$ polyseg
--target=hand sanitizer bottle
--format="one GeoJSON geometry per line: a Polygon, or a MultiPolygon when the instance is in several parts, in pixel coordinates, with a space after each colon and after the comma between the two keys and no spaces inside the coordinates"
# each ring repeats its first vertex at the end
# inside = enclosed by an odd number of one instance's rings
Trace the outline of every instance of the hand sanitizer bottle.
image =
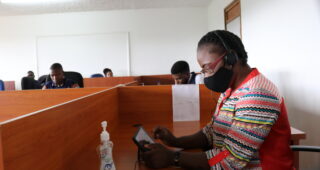
{"type": "Polygon", "coordinates": [[[113,161],[112,154],[113,143],[109,140],[110,138],[109,134],[106,130],[107,126],[107,122],[105,121],[104,120],[101,124],[103,129],[102,133],[100,134],[101,142],[99,149],[100,153],[100,158],[101,162],[100,166],[100,170],[114,170],[116,169],[113,161]]]}

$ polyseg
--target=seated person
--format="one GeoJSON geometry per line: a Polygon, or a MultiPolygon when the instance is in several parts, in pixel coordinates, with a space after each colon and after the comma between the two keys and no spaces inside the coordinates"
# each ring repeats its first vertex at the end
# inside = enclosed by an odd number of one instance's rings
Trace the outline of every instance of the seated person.
{"type": "Polygon", "coordinates": [[[227,31],[220,30],[207,33],[198,43],[197,58],[205,77],[204,81],[207,88],[213,91],[222,93],[217,104],[217,108],[212,116],[211,122],[206,125],[203,129],[196,133],[188,136],[180,137],[175,137],[167,128],[155,128],[154,133],[155,137],[161,140],[167,145],[186,149],[201,148],[205,152],[183,152],[170,150],[159,143],[144,145],[151,150],[143,153],[143,158],[146,165],[152,168],[164,168],[173,165],[179,166],[185,169],[222,169],[226,170],[243,169],[293,170],[293,153],[290,147],[290,140],[291,136],[290,127],[284,101],[275,85],[255,68],[251,68],[247,63],[248,57],[243,44],[240,38],[234,34],[227,31]]]}
{"type": "Polygon", "coordinates": [[[172,76],[175,81],[175,84],[203,84],[203,79],[201,74],[196,74],[195,72],[191,72],[190,74],[189,64],[185,61],[178,61],[172,66],[171,71],[172,76]]]}
{"type": "Polygon", "coordinates": [[[64,76],[64,72],[61,64],[59,63],[55,63],[50,67],[51,73],[50,72],[51,81],[46,82],[42,89],[53,89],[70,88],[79,88],[79,85],[72,80],[68,79],[67,80],[64,76]]]}
{"type": "Polygon", "coordinates": [[[38,82],[40,81],[35,80],[35,76],[33,71],[28,71],[27,74],[27,76],[23,78],[22,79],[22,83],[21,81],[22,85],[21,83],[23,89],[40,89],[42,88],[40,83],[38,82]]]}
{"type": "Polygon", "coordinates": [[[27,76],[28,77],[34,79],[35,79],[35,76],[33,71],[28,71],[27,76]]]}
{"type": "Polygon", "coordinates": [[[107,77],[113,77],[113,73],[111,69],[107,68],[106,67],[103,71],[103,72],[106,78],[107,77]]]}

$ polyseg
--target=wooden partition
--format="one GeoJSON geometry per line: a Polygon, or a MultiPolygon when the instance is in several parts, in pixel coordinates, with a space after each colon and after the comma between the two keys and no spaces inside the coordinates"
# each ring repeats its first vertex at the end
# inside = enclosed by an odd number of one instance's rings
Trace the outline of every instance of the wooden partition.
{"type": "Polygon", "coordinates": [[[37,112],[28,116],[5,122],[0,125],[1,129],[2,155],[3,160],[2,165],[5,170],[20,170],[24,169],[41,170],[54,170],[58,169],[65,170],[84,170],[99,169],[99,159],[97,150],[100,140],[100,134],[102,130],[100,122],[104,120],[108,120],[108,130],[112,132],[116,128],[118,121],[118,91],[116,88],[98,92],[94,94],[79,98],[73,101],[37,112]]]}
{"type": "Polygon", "coordinates": [[[209,123],[211,121],[212,115],[216,108],[216,105],[218,101],[220,94],[212,91],[205,87],[205,85],[199,85],[200,93],[200,114],[201,112],[200,122],[203,124],[209,123]]]}
{"type": "Polygon", "coordinates": [[[170,85],[175,84],[174,79],[173,79],[171,74],[166,74],[168,75],[153,75],[145,76],[141,76],[141,84],[148,85],[170,85]]]}
{"type": "Polygon", "coordinates": [[[168,75],[158,75],[138,76],[121,77],[101,78],[85,78],[84,81],[84,87],[98,87],[115,86],[121,84],[128,84],[128,82],[131,86],[134,85],[170,85],[174,84],[174,79],[173,81],[172,75],[166,74],[168,75]],[[133,85],[132,82],[135,82],[133,85]]]}
{"type": "Polygon", "coordinates": [[[134,82],[130,82],[122,85],[126,86],[139,86],[141,84],[137,81],[132,81],[134,82]]]}
{"type": "Polygon", "coordinates": [[[134,76],[130,77],[116,77],[104,78],[106,77],[98,78],[84,78],[84,86],[85,88],[90,87],[106,87],[115,86],[121,84],[125,84],[137,81],[138,82],[140,82],[140,77],[137,77],[134,76]]]}
{"type": "MultiPolygon", "coordinates": [[[[165,86],[133,86],[117,87],[109,89],[104,88],[51,90],[43,91],[37,90],[8,92],[0,93],[0,100],[9,99],[5,102],[14,110],[13,114],[16,118],[0,123],[0,169],[11,170],[31,169],[34,170],[57,170],[55,169],[78,170],[99,169],[99,159],[97,150],[100,140],[100,134],[102,129],[100,123],[104,120],[108,120],[108,129],[111,139],[114,143],[114,148],[113,153],[116,166],[118,170],[134,169],[137,158],[137,148],[132,141],[132,137],[137,129],[134,125],[141,123],[150,134],[153,128],[158,125],[162,125],[168,127],[177,136],[188,135],[200,130],[204,125],[210,121],[212,112],[215,108],[219,94],[206,89],[204,85],[200,85],[200,121],[186,122],[173,122],[172,109],[172,86],[167,85],[165,86]],[[57,103],[48,103],[40,100],[51,99],[57,103]],[[35,97],[25,98],[24,103],[21,98],[24,96],[33,96],[35,97]],[[24,111],[31,105],[35,105],[28,111],[24,111]],[[37,99],[36,103],[29,103],[29,100],[34,100],[37,99]],[[35,112],[33,110],[42,109],[35,112]],[[25,114],[32,111],[34,113],[25,114]],[[42,107],[48,107],[43,110],[42,107]],[[24,113],[25,115],[17,117],[24,113]]],[[[299,134],[292,134],[292,140],[300,140],[303,135],[300,131],[299,134]]],[[[139,169],[147,169],[142,165],[138,165],[139,169]]],[[[1,111],[0,118],[4,115],[1,111]]],[[[1,107],[5,107],[6,103],[4,103],[1,107]]]]}
{"type": "MultiPolygon", "coordinates": [[[[119,87],[119,102],[120,106],[119,111],[119,126],[115,132],[115,136],[112,137],[115,144],[114,153],[114,158],[117,169],[123,170],[136,168],[140,170],[148,169],[143,165],[135,163],[137,159],[137,146],[133,143],[131,138],[137,129],[134,125],[141,124],[151,135],[153,128],[159,125],[164,126],[172,130],[175,135],[180,136],[194,133],[211,120],[211,112],[215,107],[219,94],[217,93],[213,93],[205,88],[204,85],[200,85],[200,121],[186,122],[173,122],[172,107],[172,85],[167,85],[163,86],[147,86],[125,87],[119,87]]],[[[171,170],[176,168],[167,168],[171,170]]]]}
{"type": "MultiPolygon", "coordinates": [[[[129,123],[133,124],[140,123],[161,123],[165,124],[173,122],[172,107],[172,85],[166,85],[164,86],[146,86],[124,87],[119,87],[119,93],[121,106],[120,111],[121,121],[124,123],[129,123]]],[[[202,85],[200,85],[200,120],[205,123],[211,121],[211,114],[215,107],[217,100],[219,96],[219,93],[214,93],[209,90],[202,85]]]]}
{"type": "Polygon", "coordinates": [[[38,90],[10,91],[0,92],[0,122],[19,116],[46,108],[52,106],[66,102],[92,93],[104,90],[105,88],[81,88],[76,89],[66,89],[44,90],[38,90]]]}

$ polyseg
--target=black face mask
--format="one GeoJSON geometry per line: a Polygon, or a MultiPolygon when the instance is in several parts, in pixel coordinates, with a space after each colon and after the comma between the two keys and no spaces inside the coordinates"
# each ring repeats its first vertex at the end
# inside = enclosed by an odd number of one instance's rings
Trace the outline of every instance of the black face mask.
{"type": "Polygon", "coordinates": [[[223,67],[222,67],[213,75],[209,77],[204,78],[204,83],[207,88],[213,91],[218,92],[225,92],[228,88],[230,84],[232,77],[233,73],[232,70],[227,69],[223,67]]]}

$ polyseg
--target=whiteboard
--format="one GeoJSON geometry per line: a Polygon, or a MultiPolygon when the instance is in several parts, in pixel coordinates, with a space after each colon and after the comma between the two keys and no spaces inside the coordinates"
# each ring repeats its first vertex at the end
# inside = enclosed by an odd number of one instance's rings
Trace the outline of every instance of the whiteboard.
{"type": "Polygon", "coordinates": [[[103,73],[103,68],[111,68],[113,71],[115,76],[125,76],[130,74],[129,40],[128,33],[108,33],[106,34],[75,35],[53,36],[45,36],[37,38],[37,60],[38,74],[39,76],[49,74],[51,65],[56,62],[61,63],[65,71],[73,71],[80,72],[84,78],[96,73],[103,73]]]}

